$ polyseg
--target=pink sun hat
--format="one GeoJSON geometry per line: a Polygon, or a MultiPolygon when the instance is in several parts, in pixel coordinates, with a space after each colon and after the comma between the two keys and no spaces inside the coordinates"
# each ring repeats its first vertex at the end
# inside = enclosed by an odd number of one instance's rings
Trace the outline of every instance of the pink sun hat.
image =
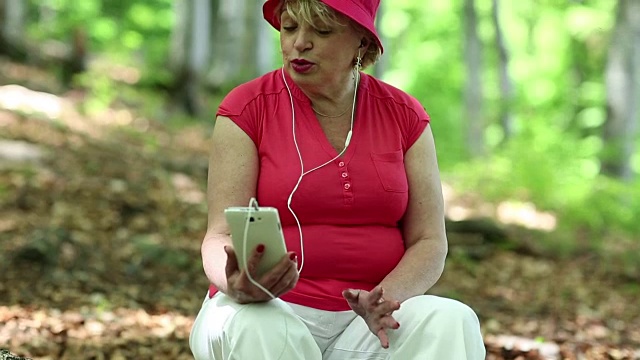
{"type": "MultiPolygon", "coordinates": [[[[375,17],[379,6],[380,0],[319,0],[323,3],[334,10],[346,16],[366,29],[373,35],[377,44],[382,54],[383,47],[379,36],[375,27],[375,17]]],[[[280,14],[276,14],[276,10],[278,6],[283,0],[267,0],[263,6],[263,15],[266,21],[270,23],[276,30],[280,31],[280,14]]]]}

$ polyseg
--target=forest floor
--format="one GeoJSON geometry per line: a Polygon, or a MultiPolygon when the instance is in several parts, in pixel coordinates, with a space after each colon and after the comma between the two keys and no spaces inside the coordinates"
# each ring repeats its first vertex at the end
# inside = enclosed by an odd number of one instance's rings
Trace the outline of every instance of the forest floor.
{"type": "MultiPolygon", "coordinates": [[[[37,84],[31,87],[24,76],[18,83],[28,86],[1,86],[12,82],[0,76],[0,347],[14,354],[36,359],[192,359],[188,345],[189,331],[208,285],[200,263],[199,247],[206,223],[205,191],[207,162],[207,142],[212,125],[193,125],[176,130],[138,115],[125,105],[104,110],[99,116],[82,114],[78,105],[84,100],[76,94],[53,95],[32,90],[47,90],[34,74],[17,66],[0,62],[0,74],[25,75],[37,84]]],[[[556,256],[550,251],[536,251],[535,242],[540,236],[555,237],[554,233],[520,229],[508,232],[510,246],[483,237],[482,233],[451,233],[452,244],[444,276],[430,292],[464,301],[478,312],[490,359],[640,359],[640,274],[636,265],[587,251],[571,257],[556,256]]],[[[468,195],[447,195],[449,203],[468,195]]],[[[610,241],[625,244],[628,239],[614,238],[610,241]]]]}

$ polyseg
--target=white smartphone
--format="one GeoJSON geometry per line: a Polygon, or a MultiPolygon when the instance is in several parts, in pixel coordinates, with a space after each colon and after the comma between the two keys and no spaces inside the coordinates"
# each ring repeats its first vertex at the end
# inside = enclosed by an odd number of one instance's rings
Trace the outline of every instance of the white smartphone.
{"type": "Polygon", "coordinates": [[[245,271],[245,265],[255,248],[260,244],[265,245],[265,250],[261,260],[258,264],[255,275],[260,276],[271,269],[285,256],[287,252],[281,225],[277,209],[272,207],[229,207],[224,211],[227,222],[230,228],[232,241],[240,269],[245,271]],[[246,259],[244,258],[245,252],[246,247],[246,259]]]}

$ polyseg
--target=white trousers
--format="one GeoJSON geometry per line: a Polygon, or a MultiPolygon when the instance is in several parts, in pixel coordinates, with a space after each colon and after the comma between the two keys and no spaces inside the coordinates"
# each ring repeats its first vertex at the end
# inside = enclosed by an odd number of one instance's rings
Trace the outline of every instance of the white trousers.
{"type": "Polygon", "coordinates": [[[212,299],[206,298],[192,328],[190,336],[190,347],[196,360],[384,360],[388,359],[409,360],[413,359],[436,360],[485,360],[485,350],[477,316],[470,307],[455,300],[425,295],[412,298],[402,303],[401,308],[392,314],[401,325],[398,330],[388,330],[390,345],[389,349],[382,348],[377,337],[370,332],[363,319],[351,311],[335,312],[325,311],[288,303],[278,299],[263,303],[243,305],[238,304],[222,293],[217,293],[212,299]]]}

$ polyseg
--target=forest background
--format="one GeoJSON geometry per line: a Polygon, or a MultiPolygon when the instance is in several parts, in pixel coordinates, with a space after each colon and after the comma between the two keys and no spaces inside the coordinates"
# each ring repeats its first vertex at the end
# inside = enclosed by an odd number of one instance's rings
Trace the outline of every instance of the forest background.
{"type": "MultiPolygon", "coordinates": [[[[262,20],[260,0],[0,0],[0,281],[0,348],[36,359],[189,359],[187,334],[206,287],[198,249],[206,224],[206,187],[207,145],[219,101],[233,86],[280,66],[277,32],[262,20]]],[[[491,359],[640,359],[640,153],[637,146],[640,115],[640,0],[393,0],[382,1],[377,23],[386,52],[369,72],[417,97],[431,115],[445,193],[450,253],[444,277],[431,292],[465,301],[479,313],[491,359]]]]}

